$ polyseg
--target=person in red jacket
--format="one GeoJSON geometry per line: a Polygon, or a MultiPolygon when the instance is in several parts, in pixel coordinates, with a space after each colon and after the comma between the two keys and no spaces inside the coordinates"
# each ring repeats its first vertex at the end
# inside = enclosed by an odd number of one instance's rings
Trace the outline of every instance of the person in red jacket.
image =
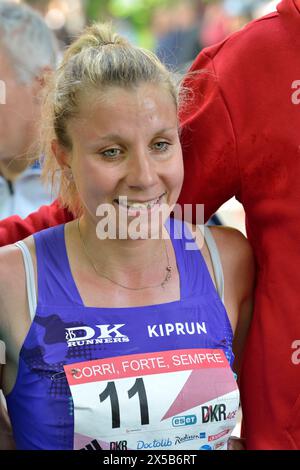
{"type": "MultiPolygon", "coordinates": [[[[300,0],[283,0],[274,13],[251,23],[219,44],[202,51],[192,66],[192,71],[202,71],[187,79],[187,83],[194,91],[194,101],[181,116],[183,149],[185,166],[185,181],[180,199],[181,203],[204,203],[206,219],[233,195],[243,204],[246,213],[247,233],[256,255],[258,270],[255,310],[240,381],[243,402],[244,428],[248,449],[300,449],[300,323],[299,319],[300,301],[299,289],[300,277],[299,264],[300,226],[299,222],[300,174],[300,67],[299,57],[300,35],[300,0]]],[[[11,243],[37,230],[63,222],[72,216],[55,205],[44,207],[24,221],[14,218],[0,223],[0,244],[11,243]]]]}
{"type": "Polygon", "coordinates": [[[193,89],[193,104],[180,116],[183,127],[182,139],[185,167],[185,182],[180,199],[181,203],[205,203],[206,219],[223,203],[234,195],[243,205],[246,213],[247,234],[255,253],[258,269],[254,316],[245,354],[244,365],[240,379],[243,402],[244,429],[248,449],[300,449],[300,366],[298,361],[300,330],[299,260],[300,230],[299,210],[300,188],[300,63],[299,58],[300,36],[300,0],[284,0],[277,6],[277,11],[251,23],[219,44],[202,51],[192,66],[193,75],[186,79],[186,85],[193,89]]]}

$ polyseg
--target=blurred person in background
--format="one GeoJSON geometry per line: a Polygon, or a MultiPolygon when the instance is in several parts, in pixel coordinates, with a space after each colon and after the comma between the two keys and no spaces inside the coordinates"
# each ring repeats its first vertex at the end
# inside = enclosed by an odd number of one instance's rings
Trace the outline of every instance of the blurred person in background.
{"type": "Polygon", "coordinates": [[[156,53],[162,62],[168,67],[176,71],[187,68],[200,51],[202,47],[199,41],[199,21],[195,7],[193,2],[185,0],[172,6],[160,7],[154,11],[152,21],[152,28],[156,41],[156,53]]]}
{"type": "Polygon", "coordinates": [[[43,85],[43,74],[56,66],[56,45],[55,40],[51,32],[40,15],[28,6],[2,0],[0,4],[0,80],[5,86],[5,95],[0,106],[0,220],[11,215],[16,214],[25,217],[43,204],[49,204],[52,200],[50,190],[48,192],[40,181],[40,167],[38,162],[33,161],[32,155],[33,147],[37,140],[37,127],[40,117],[40,102],[39,95],[43,85]]]}
{"type": "MultiPolygon", "coordinates": [[[[1,1],[0,6],[0,79],[3,86],[4,95],[1,100],[0,109],[0,220],[13,214],[18,214],[23,218],[43,204],[51,203],[51,193],[44,188],[40,178],[40,166],[31,156],[31,150],[37,138],[36,126],[39,122],[39,112],[40,108],[39,93],[43,85],[43,73],[56,66],[56,48],[53,36],[41,17],[29,7],[6,1],[1,1]]],[[[0,398],[0,417],[1,425],[0,447],[9,448],[9,425],[1,395],[0,398]]]]}
{"type": "Polygon", "coordinates": [[[200,40],[204,47],[209,46],[223,40],[230,32],[230,19],[227,13],[224,8],[223,2],[219,0],[208,3],[205,9],[199,33],[200,40]]]}
{"type": "Polygon", "coordinates": [[[48,10],[50,0],[25,0],[22,2],[28,5],[37,11],[43,16],[45,16],[48,10]]]}
{"type": "Polygon", "coordinates": [[[184,184],[180,199],[181,203],[204,203],[206,220],[225,202],[234,196],[243,204],[246,214],[247,234],[255,253],[258,269],[254,314],[246,347],[244,363],[239,380],[243,405],[244,431],[248,449],[300,449],[300,385],[299,362],[296,356],[299,352],[300,322],[299,318],[300,304],[299,286],[300,282],[299,260],[300,231],[299,210],[300,188],[299,132],[300,124],[300,0],[284,0],[277,6],[277,11],[251,23],[222,42],[202,51],[191,68],[192,74],[185,83],[193,92],[194,102],[181,118],[185,174],[184,184]]]}

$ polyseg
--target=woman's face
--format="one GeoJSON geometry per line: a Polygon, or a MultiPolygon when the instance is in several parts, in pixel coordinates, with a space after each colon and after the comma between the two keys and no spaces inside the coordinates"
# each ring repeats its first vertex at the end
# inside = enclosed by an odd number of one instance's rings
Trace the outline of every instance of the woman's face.
{"type": "Polygon", "coordinates": [[[117,216],[115,225],[120,226],[120,216],[126,216],[128,222],[132,221],[138,216],[144,220],[151,220],[152,228],[154,232],[158,213],[163,211],[163,221],[168,216],[179,195],[183,180],[183,167],[181,147],[179,139],[176,106],[170,93],[162,86],[144,84],[130,90],[119,87],[106,88],[99,98],[96,93],[82,102],[80,116],[69,123],[68,130],[73,145],[70,165],[83,207],[85,216],[98,220],[95,215],[104,215],[98,207],[104,204],[114,209],[117,216]]]}

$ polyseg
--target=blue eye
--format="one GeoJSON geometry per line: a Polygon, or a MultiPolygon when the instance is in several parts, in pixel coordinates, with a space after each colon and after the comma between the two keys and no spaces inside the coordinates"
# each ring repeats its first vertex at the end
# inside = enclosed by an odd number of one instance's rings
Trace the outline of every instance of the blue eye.
{"type": "Polygon", "coordinates": [[[163,152],[168,150],[171,144],[167,143],[169,142],[162,141],[160,142],[158,142],[154,144],[154,146],[155,150],[163,152]]]}
{"type": "Polygon", "coordinates": [[[120,153],[120,149],[115,148],[111,148],[111,149],[106,150],[100,153],[105,157],[107,157],[112,159],[118,157],[120,153]]]}

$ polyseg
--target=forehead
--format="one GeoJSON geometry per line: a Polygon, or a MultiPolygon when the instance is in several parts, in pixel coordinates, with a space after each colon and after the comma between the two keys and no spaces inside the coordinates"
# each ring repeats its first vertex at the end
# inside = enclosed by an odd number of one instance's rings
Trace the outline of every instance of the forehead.
{"type": "Polygon", "coordinates": [[[171,95],[170,91],[165,87],[151,84],[143,84],[131,88],[111,87],[107,87],[99,93],[95,90],[82,96],[79,108],[79,115],[71,124],[70,129],[76,132],[75,136],[84,135],[86,137],[93,137],[95,133],[99,135],[104,135],[112,132],[120,134],[134,132],[138,130],[147,131],[155,131],[156,128],[163,128],[176,126],[177,120],[177,111],[174,99],[171,95]]]}

